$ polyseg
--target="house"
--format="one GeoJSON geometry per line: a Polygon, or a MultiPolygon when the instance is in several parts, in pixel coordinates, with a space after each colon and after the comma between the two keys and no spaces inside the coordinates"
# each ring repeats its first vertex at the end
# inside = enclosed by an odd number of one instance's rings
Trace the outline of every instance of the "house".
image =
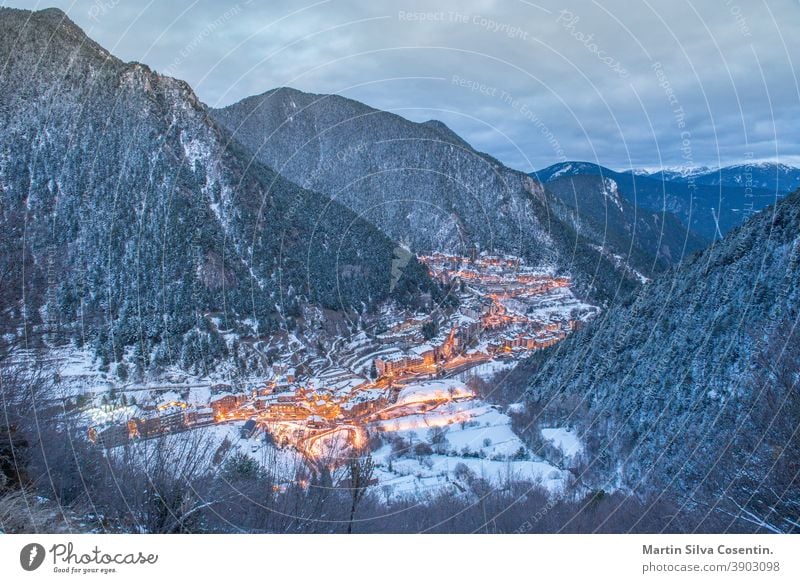
{"type": "Polygon", "coordinates": [[[256,391],[257,396],[267,396],[271,394],[275,391],[276,385],[274,381],[263,386],[258,388],[256,391]]]}

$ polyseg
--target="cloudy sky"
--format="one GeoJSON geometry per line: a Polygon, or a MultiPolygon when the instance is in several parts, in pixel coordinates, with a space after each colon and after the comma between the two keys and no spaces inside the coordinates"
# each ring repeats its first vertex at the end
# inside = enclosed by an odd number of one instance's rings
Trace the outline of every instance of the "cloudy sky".
{"type": "Polygon", "coordinates": [[[281,85],[317,93],[338,93],[418,121],[441,119],[478,148],[526,172],[568,159],[594,161],[615,168],[726,164],[747,159],[773,159],[800,165],[800,83],[796,74],[800,59],[800,3],[796,0],[750,2],[743,0],[608,1],[446,0],[299,0],[176,0],[168,2],[153,0],[30,0],[26,2],[4,1],[6,5],[34,9],[57,5],[93,38],[122,59],[141,61],[160,71],[189,81],[204,102],[218,107],[281,85]]]}

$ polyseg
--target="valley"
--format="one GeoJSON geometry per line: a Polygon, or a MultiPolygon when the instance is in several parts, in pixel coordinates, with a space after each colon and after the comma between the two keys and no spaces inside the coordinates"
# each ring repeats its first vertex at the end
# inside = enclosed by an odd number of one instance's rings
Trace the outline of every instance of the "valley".
{"type": "MultiPolygon", "coordinates": [[[[604,124],[599,102],[538,53],[535,67],[556,70],[568,110],[554,109],[527,78],[510,105],[447,81],[475,68],[472,87],[488,87],[479,76],[512,82],[500,61],[473,68],[477,52],[436,50],[440,59],[421,58],[418,38],[401,76],[376,83],[377,59],[396,59],[411,44],[340,59],[336,43],[324,45],[332,61],[305,74],[282,50],[314,56],[313,34],[270,53],[264,46],[284,42],[281,20],[248,39],[266,44],[198,78],[163,73],[158,41],[142,55],[114,41],[112,55],[104,29],[59,8],[32,11],[0,7],[0,526],[4,532],[220,533],[797,532],[800,527],[800,421],[798,304],[800,300],[800,172],[794,150],[780,152],[761,118],[751,136],[726,130],[724,152],[702,137],[716,122],[681,114],[680,151],[691,132],[697,160],[674,156],[673,105],[659,118],[663,86],[638,93],[656,142],[640,138],[647,125],[626,115],[604,124]],[[245,63],[255,68],[221,94],[208,93],[225,70],[245,63]],[[358,84],[322,69],[371,61],[358,84]],[[436,72],[449,57],[459,59],[459,75],[436,72]],[[637,130],[630,151],[623,127],[637,130]],[[562,139],[558,157],[545,151],[562,139]]],[[[613,82],[618,107],[631,110],[626,83],[613,82]]],[[[392,20],[384,17],[350,23],[380,28],[392,20]]],[[[634,87],[653,74],[649,54],[634,87]]],[[[748,118],[766,107],[749,104],[748,118]]]]}
{"type": "Polygon", "coordinates": [[[543,480],[554,493],[563,489],[568,477],[565,471],[535,457],[511,429],[510,417],[480,397],[469,385],[473,377],[489,378],[508,370],[530,353],[556,344],[596,315],[599,309],[574,297],[568,278],[533,270],[516,257],[479,255],[472,258],[438,253],[419,257],[431,274],[457,298],[457,307],[437,310],[434,316],[385,309],[368,330],[333,341],[324,353],[303,342],[289,343],[268,378],[250,378],[245,382],[186,381],[191,387],[156,388],[115,386],[90,397],[83,411],[89,419],[103,419],[87,428],[87,438],[104,448],[135,447],[142,441],[185,432],[207,432],[221,437],[220,453],[241,452],[261,462],[269,448],[302,458],[302,471],[280,477],[285,480],[307,479],[307,473],[340,467],[348,458],[372,452],[377,462],[376,480],[389,487],[392,495],[403,495],[457,481],[453,474],[459,463],[498,480],[510,472],[531,480],[543,480]],[[122,395],[136,395],[136,405],[122,395]]]}

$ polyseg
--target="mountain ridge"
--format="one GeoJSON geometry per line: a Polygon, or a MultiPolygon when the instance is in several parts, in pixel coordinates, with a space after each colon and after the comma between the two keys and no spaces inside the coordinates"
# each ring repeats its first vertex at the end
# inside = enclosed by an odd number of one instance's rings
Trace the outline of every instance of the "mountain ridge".
{"type": "Polygon", "coordinates": [[[319,193],[303,189],[253,159],[213,119],[186,82],[159,75],[140,63],[122,63],[92,41],[60,11],[31,12],[2,9],[0,116],[0,183],[7,263],[16,280],[3,304],[9,331],[57,327],[78,343],[93,342],[105,362],[117,360],[128,345],[138,348],[143,362],[201,352],[214,356],[226,351],[201,314],[222,310],[234,323],[252,315],[261,333],[286,325],[286,314],[305,302],[336,310],[363,310],[385,300],[414,301],[423,291],[437,293],[424,268],[412,257],[390,291],[395,243],[340,204],[319,193]],[[23,234],[13,229],[18,221],[27,226],[23,234]]]}
{"type": "MultiPolygon", "coordinates": [[[[618,172],[591,162],[562,162],[531,173],[546,184],[550,181],[564,175],[595,175],[607,177],[616,181],[627,199],[640,207],[654,211],[667,211],[678,217],[686,227],[703,239],[710,241],[717,239],[755,213],[782,197],[786,193],[753,186],[729,186],[711,183],[712,179],[705,182],[692,175],[683,178],[670,174],[643,175],[632,172],[618,172]]],[[[713,172],[701,176],[715,176],[713,172]]]]}
{"type": "Polygon", "coordinates": [[[755,188],[767,190],[777,193],[789,193],[800,187],[800,168],[782,163],[765,161],[755,162],[738,163],[719,167],[712,167],[664,168],[660,170],[644,171],[627,170],[626,173],[635,173],[652,178],[673,181],[694,181],[700,184],[713,186],[718,185],[733,187],[755,188]]]}
{"type": "MultiPolygon", "coordinates": [[[[468,255],[471,248],[520,255],[531,264],[573,275],[583,295],[606,301],[637,286],[641,279],[629,264],[630,248],[605,239],[602,230],[586,229],[573,208],[541,186],[540,181],[506,167],[490,155],[478,152],[445,125],[435,120],[418,123],[341,96],[306,93],[290,88],[277,88],[211,112],[257,158],[301,185],[327,193],[367,219],[392,238],[403,242],[416,252],[445,251],[468,255]]],[[[644,262],[637,263],[638,269],[648,269],[644,262]]],[[[629,242],[639,245],[634,236],[629,242]]]]}

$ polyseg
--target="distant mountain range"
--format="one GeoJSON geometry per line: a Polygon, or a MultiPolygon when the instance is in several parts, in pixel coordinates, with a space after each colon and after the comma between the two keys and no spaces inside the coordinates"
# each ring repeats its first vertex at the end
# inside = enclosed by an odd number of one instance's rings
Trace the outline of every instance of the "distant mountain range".
{"type": "Polygon", "coordinates": [[[714,170],[707,168],[668,170],[655,172],[637,171],[617,172],[596,164],[585,162],[563,162],[530,174],[545,183],[566,176],[601,176],[615,181],[622,195],[630,201],[644,208],[656,211],[668,211],[675,215],[698,236],[707,241],[716,240],[754,214],[800,186],[800,169],[778,164],[755,164],[751,167],[739,165],[714,170]]]}
{"type": "Polygon", "coordinates": [[[677,217],[670,212],[654,211],[638,207],[623,195],[616,181],[606,176],[594,175],[564,175],[548,181],[546,190],[555,195],[572,210],[572,219],[578,226],[580,232],[594,241],[603,241],[606,250],[625,249],[626,263],[636,269],[637,273],[654,275],[681,261],[686,257],[706,247],[706,241],[686,229],[677,217]]]}
{"type": "Polygon", "coordinates": [[[716,168],[705,167],[666,169],[657,171],[633,170],[627,172],[660,180],[665,180],[675,182],[689,182],[693,181],[697,184],[738,188],[744,188],[748,187],[786,194],[800,188],[800,169],[786,164],[769,162],[755,162],[748,164],[740,164],[716,168]]]}

